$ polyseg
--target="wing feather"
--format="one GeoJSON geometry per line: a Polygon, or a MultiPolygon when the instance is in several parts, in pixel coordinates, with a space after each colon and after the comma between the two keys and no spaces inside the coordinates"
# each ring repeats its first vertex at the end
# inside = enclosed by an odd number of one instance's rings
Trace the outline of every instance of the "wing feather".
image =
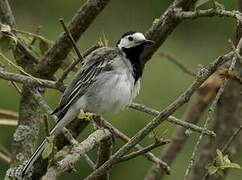
{"type": "Polygon", "coordinates": [[[59,120],[64,116],[72,104],[76,102],[88,89],[90,86],[96,79],[101,72],[106,71],[110,71],[112,68],[112,61],[117,55],[118,50],[115,48],[111,48],[103,47],[105,48],[100,48],[91,53],[90,55],[86,57],[85,62],[83,66],[72,81],[63,94],[58,107],[54,110],[52,114],[57,114],[59,120]]]}

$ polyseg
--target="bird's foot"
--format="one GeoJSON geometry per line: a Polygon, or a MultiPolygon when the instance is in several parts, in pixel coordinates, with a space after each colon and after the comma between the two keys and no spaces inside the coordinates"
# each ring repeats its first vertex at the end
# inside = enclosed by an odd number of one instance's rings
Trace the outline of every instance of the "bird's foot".
{"type": "Polygon", "coordinates": [[[115,133],[114,127],[113,129],[111,126],[105,125],[104,119],[100,116],[96,115],[94,115],[92,121],[93,119],[93,126],[97,128],[96,129],[104,128],[109,130],[111,134],[112,142],[114,145],[115,141],[115,136],[116,138],[115,133]]]}
{"type": "Polygon", "coordinates": [[[92,121],[93,120],[95,116],[98,116],[94,113],[89,112],[85,112],[82,110],[81,109],[79,117],[82,119],[84,119],[88,121],[92,121]]]}

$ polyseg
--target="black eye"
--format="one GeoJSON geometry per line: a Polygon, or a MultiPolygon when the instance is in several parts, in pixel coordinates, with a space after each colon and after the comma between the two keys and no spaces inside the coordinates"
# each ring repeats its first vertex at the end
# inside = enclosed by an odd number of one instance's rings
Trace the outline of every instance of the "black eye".
{"type": "Polygon", "coordinates": [[[131,36],[129,36],[128,39],[129,41],[133,41],[133,37],[131,36]]]}

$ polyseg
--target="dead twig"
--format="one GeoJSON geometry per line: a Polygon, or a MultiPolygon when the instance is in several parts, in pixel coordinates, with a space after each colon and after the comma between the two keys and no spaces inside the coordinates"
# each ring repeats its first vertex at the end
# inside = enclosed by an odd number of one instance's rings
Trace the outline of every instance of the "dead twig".
{"type": "Polygon", "coordinates": [[[190,70],[177,60],[175,58],[168,54],[161,52],[160,55],[162,57],[164,57],[168,60],[173,63],[179,68],[186,74],[191,75],[189,76],[195,77],[196,75],[195,73],[190,70]]]}
{"type": "Polygon", "coordinates": [[[120,161],[124,161],[135,158],[136,157],[143,154],[148,152],[160,146],[165,145],[171,142],[169,139],[156,139],[154,143],[137,151],[130,153],[126,155],[125,155],[118,160],[120,161]]]}
{"type": "Polygon", "coordinates": [[[14,111],[2,109],[0,109],[0,116],[3,117],[1,116],[6,117],[17,119],[18,117],[18,113],[14,111]]]}
{"type": "Polygon", "coordinates": [[[14,126],[17,126],[18,123],[16,119],[0,119],[0,125],[14,126]]]}

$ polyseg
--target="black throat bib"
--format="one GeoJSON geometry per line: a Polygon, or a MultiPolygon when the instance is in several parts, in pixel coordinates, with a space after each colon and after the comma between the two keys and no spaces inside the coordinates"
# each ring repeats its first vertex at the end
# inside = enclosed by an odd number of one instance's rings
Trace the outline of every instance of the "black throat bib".
{"type": "Polygon", "coordinates": [[[130,61],[133,68],[133,75],[135,80],[135,84],[136,82],[142,75],[144,67],[144,64],[143,66],[140,60],[140,56],[144,48],[144,45],[142,44],[131,48],[122,48],[123,52],[127,55],[126,56],[130,61]]]}

